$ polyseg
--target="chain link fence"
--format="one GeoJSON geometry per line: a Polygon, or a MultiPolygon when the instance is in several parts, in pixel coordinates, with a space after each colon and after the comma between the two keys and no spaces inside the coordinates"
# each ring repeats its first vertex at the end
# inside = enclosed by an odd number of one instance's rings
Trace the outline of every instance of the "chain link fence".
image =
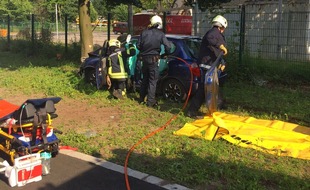
{"type": "MultiPolygon", "coordinates": [[[[240,52],[243,56],[247,55],[259,59],[296,62],[310,62],[310,12],[304,12],[292,11],[281,13],[281,14],[273,12],[251,13],[247,13],[242,7],[239,9],[229,10],[225,10],[223,15],[228,21],[228,27],[224,33],[229,46],[231,50],[240,52]]],[[[215,15],[215,14],[200,13],[197,16],[199,25],[196,32],[198,36],[203,36],[204,34],[211,26],[210,22],[215,15]]]]}
{"type": "MultiPolygon", "coordinates": [[[[225,32],[226,38],[230,52],[237,55],[238,62],[241,62],[242,57],[249,56],[257,59],[282,61],[285,62],[304,62],[309,63],[310,59],[310,12],[302,11],[288,11],[283,13],[262,11],[258,12],[248,12],[242,7],[231,9],[224,9],[219,13],[210,13],[194,12],[192,16],[192,35],[203,36],[211,27],[210,21],[217,14],[221,14],[228,19],[228,27],[225,32]]],[[[10,38],[13,39],[18,35],[20,31],[33,30],[39,36],[42,29],[49,29],[53,34],[55,39],[56,33],[65,31],[66,24],[63,20],[58,23],[32,22],[31,18],[25,22],[20,22],[13,20],[9,20],[7,16],[0,16],[0,36],[5,38],[10,32],[10,38]],[[11,27],[8,32],[8,25],[11,27]]],[[[72,33],[79,36],[79,26],[74,22],[68,22],[67,27],[68,36],[72,33]]],[[[77,40],[69,38],[69,42],[77,40]]],[[[101,26],[96,29],[101,30],[101,26]]]]}
{"type": "MultiPolygon", "coordinates": [[[[10,35],[10,36],[13,40],[20,32],[25,31],[30,31],[30,33],[32,29],[39,35],[42,30],[43,29],[47,29],[54,33],[60,32],[64,32],[66,27],[64,21],[61,21],[57,23],[43,22],[37,22],[35,21],[35,17],[34,15],[34,20],[30,19],[26,21],[18,21],[11,19],[6,16],[0,16],[0,29],[2,32],[0,35],[2,37],[7,37],[8,27],[8,22],[10,27],[9,29],[10,35]]],[[[72,23],[68,23],[68,27],[67,28],[68,32],[73,33],[79,33],[79,27],[77,23],[71,22],[72,23]]]]}

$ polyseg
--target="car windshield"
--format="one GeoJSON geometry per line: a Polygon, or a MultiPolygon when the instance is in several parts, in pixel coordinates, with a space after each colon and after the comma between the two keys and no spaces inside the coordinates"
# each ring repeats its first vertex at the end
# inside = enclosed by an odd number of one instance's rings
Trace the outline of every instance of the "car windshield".
{"type": "Polygon", "coordinates": [[[188,39],[184,39],[184,43],[186,47],[186,51],[188,51],[188,54],[192,57],[197,59],[198,57],[198,55],[201,43],[202,40],[199,38],[186,38],[188,39]]]}

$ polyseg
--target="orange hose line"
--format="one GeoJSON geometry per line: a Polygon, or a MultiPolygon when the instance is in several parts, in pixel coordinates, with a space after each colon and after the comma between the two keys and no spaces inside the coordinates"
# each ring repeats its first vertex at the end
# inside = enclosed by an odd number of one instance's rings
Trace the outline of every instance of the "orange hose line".
{"type": "Polygon", "coordinates": [[[131,154],[137,146],[141,144],[141,143],[154,135],[159,132],[166,128],[173,120],[175,120],[180,113],[181,112],[185,109],[188,103],[189,98],[191,93],[193,80],[193,75],[190,64],[189,64],[184,60],[178,57],[172,56],[168,56],[179,60],[180,60],[186,64],[190,70],[191,76],[191,81],[190,86],[186,100],[181,110],[178,114],[173,115],[166,123],[159,128],[153,131],[142,138],[136,143],[131,147],[127,154],[124,165],[124,171],[126,186],[127,190],[130,190],[130,186],[128,178],[128,171],[127,169],[129,158],[131,154]]]}

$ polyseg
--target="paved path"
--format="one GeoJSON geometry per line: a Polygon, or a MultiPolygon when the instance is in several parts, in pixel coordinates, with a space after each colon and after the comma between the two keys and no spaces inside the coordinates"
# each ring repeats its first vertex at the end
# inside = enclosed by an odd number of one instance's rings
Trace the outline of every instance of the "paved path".
{"type": "MultiPolygon", "coordinates": [[[[97,32],[93,32],[93,43],[94,45],[97,44],[101,46],[102,46],[105,40],[109,38],[108,37],[107,32],[101,31],[95,31],[97,32]]],[[[80,38],[80,33],[78,32],[69,32],[68,35],[67,40],[68,38],[68,43],[70,44],[73,42],[79,42],[80,38]]],[[[57,33],[53,33],[53,40],[54,42],[58,42],[65,43],[65,33],[63,32],[59,32],[57,36],[57,33]]],[[[110,39],[115,39],[121,34],[118,34],[110,33],[110,39]]]]}
{"type": "MultiPolygon", "coordinates": [[[[45,176],[43,176],[41,181],[29,183],[22,187],[9,187],[8,180],[4,175],[4,173],[0,173],[0,190],[12,190],[16,189],[29,190],[126,190],[126,187],[123,167],[101,159],[70,150],[61,150],[59,155],[51,159],[51,173],[45,176]]],[[[177,184],[172,184],[159,178],[143,173],[128,168],[129,181],[131,190],[164,190],[168,189],[173,190],[190,190],[187,188],[177,184]]]]}
{"type": "MultiPolygon", "coordinates": [[[[94,32],[93,33],[93,44],[102,46],[105,40],[108,39],[108,35],[107,32],[103,31],[96,31],[94,32]]],[[[68,39],[68,44],[70,44],[74,42],[79,42],[80,40],[80,35],[79,31],[70,31],[69,33],[68,31],[67,41],[68,39]]],[[[65,43],[65,33],[63,32],[57,32],[59,33],[54,32],[52,33],[53,37],[53,42],[65,43]]],[[[121,34],[114,34],[112,31],[110,34],[110,39],[115,39],[121,34]]],[[[10,35],[12,39],[16,39],[17,32],[11,32],[10,35]]]]}

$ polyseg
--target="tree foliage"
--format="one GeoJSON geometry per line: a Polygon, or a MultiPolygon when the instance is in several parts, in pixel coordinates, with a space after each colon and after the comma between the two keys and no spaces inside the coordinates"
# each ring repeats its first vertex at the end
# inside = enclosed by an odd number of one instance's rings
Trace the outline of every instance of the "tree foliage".
{"type": "Polygon", "coordinates": [[[216,6],[219,6],[220,4],[230,2],[231,0],[184,0],[184,5],[189,6],[193,6],[195,2],[195,1],[198,2],[198,6],[200,10],[204,11],[208,9],[211,9],[216,6]]]}
{"type": "Polygon", "coordinates": [[[12,20],[16,20],[21,21],[26,20],[30,15],[32,13],[33,7],[31,2],[27,0],[16,0],[12,1],[2,0],[0,2],[0,15],[8,15],[10,16],[12,20]]]}
{"type": "Polygon", "coordinates": [[[124,4],[126,5],[131,4],[137,7],[138,7],[142,8],[142,4],[140,0],[107,0],[107,7],[112,8],[119,5],[124,4]]]}
{"type": "Polygon", "coordinates": [[[119,21],[127,21],[128,19],[128,6],[123,4],[122,4],[118,6],[111,11],[112,15],[112,18],[119,21]]]}
{"type": "MultiPolygon", "coordinates": [[[[77,0],[10,0],[0,0],[0,15],[7,15],[9,14],[12,20],[24,21],[30,18],[30,14],[36,14],[36,21],[47,22],[54,22],[56,14],[55,15],[56,3],[57,5],[58,15],[60,23],[63,20],[65,15],[67,15],[69,21],[75,21],[79,14],[78,13],[77,0]]],[[[91,6],[90,10],[91,20],[94,21],[96,17],[101,16],[106,17],[110,11],[115,18],[114,19],[120,20],[124,20],[127,14],[127,10],[124,9],[125,5],[129,5],[130,4],[134,5],[134,11],[139,12],[143,9],[158,9],[159,4],[157,0],[91,0],[91,6]],[[126,11],[124,12],[121,15],[121,11],[126,11]]],[[[231,0],[197,0],[200,9],[203,10],[210,9],[215,6],[221,3],[225,3],[231,0]]],[[[175,7],[176,0],[161,0],[161,6],[166,9],[175,7]]],[[[192,6],[194,1],[195,0],[183,0],[185,6],[192,6]]]]}
{"type": "Polygon", "coordinates": [[[75,21],[75,20],[78,15],[78,7],[76,1],[77,0],[52,0],[48,1],[44,0],[33,0],[34,10],[36,10],[37,11],[33,14],[36,14],[39,19],[43,21],[54,21],[56,16],[56,5],[57,7],[57,12],[58,18],[61,23],[64,18],[66,14],[67,16],[69,21],[75,21]]]}
{"type": "Polygon", "coordinates": [[[107,15],[109,11],[108,11],[109,9],[107,7],[107,1],[99,0],[92,0],[92,4],[98,15],[101,16],[105,17],[105,15],[107,15]]]}
{"type": "MultiPolygon", "coordinates": [[[[79,14],[78,11],[77,0],[17,0],[0,0],[0,15],[7,15],[9,14],[12,20],[24,21],[29,20],[31,14],[34,14],[36,21],[43,22],[54,22],[56,15],[56,5],[57,9],[58,20],[62,23],[66,15],[69,21],[75,21],[79,14]]],[[[93,0],[90,5],[90,9],[91,20],[94,21],[98,18],[99,15],[107,15],[104,13],[107,13],[106,2],[105,0],[93,0]],[[98,10],[100,13],[98,14],[98,10]]]]}

